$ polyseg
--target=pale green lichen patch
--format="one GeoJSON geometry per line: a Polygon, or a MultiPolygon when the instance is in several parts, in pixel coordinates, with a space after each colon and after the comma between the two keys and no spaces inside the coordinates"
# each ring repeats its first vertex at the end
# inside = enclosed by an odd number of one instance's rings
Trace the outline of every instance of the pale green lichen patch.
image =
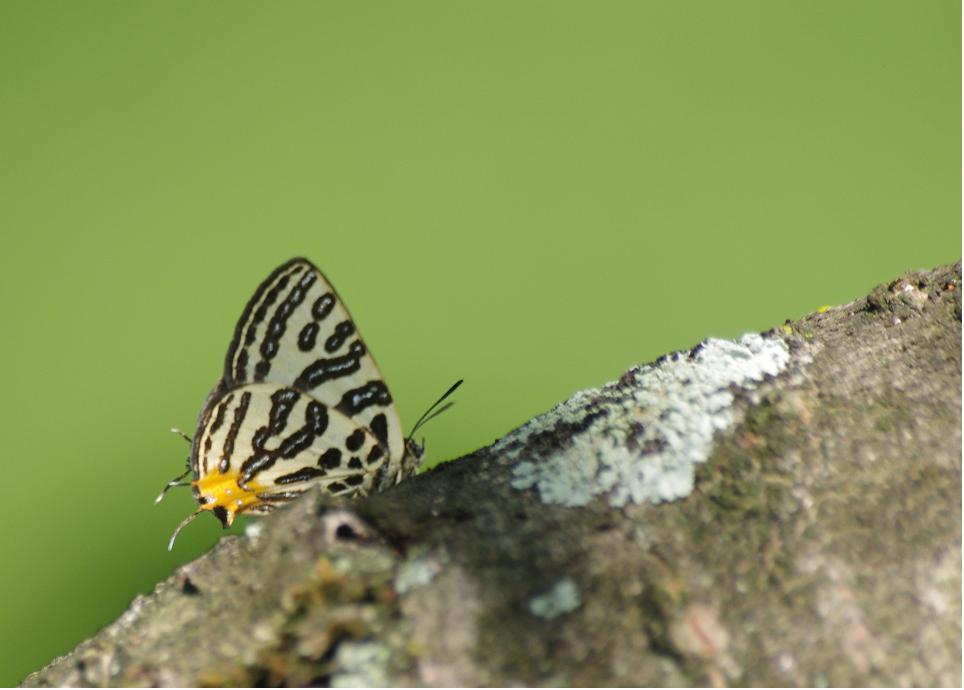
{"type": "Polygon", "coordinates": [[[391,653],[385,645],[377,642],[343,642],[338,647],[335,657],[336,671],[331,677],[331,687],[383,687],[388,685],[388,675],[387,668],[391,653]]]}
{"type": "Polygon", "coordinates": [[[728,428],[735,421],[732,386],[750,389],[767,377],[779,374],[789,362],[789,350],[782,339],[749,334],[736,341],[709,339],[688,353],[679,353],[631,370],[619,380],[595,391],[583,391],[501,440],[494,449],[512,459],[521,459],[514,468],[510,484],[518,490],[536,489],[543,502],[573,506],[586,505],[594,496],[605,495],[613,506],[647,502],[656,503],[683,498],[693,490],[696,464],[707,461],[715,432],[728,428]],[[571,437],[560,447],[543,448],[537,440],[560,429],[571,429],[571,437]]]}
{"type": "Polygon", "coordinates": [[[395,589],[399,594],[403,594],[417,587],[430,583],[441,570],[441,563],[429,557],[416,557],[407,561],[400,566],[395,582],[395,589]]]}
{"type": "Polygon", "coordinates": [[[530,599],[528,605],[529,611],[534,615],[548,619],[552,619],[575,610],[581,605],[581,601],[578,589],[574,581],[570,578],[566,577],[556,583],[546,592],[530,599]]]}

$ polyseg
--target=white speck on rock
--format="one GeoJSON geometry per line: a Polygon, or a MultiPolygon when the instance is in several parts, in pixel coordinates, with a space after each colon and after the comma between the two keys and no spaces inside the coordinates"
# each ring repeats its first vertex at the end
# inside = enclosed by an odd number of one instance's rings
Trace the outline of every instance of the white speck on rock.
{"type": "Polygon", "coordinates": [[[790,652],[782,651],[776,657],[777,666],[780,671],[784,673],[790,673],[796,668],[796,662],[794,657],[790,652]]]}
{"type": "Polygon", "coordinates": [[[430,583],[441,570],[441,564],[436,560],[426,557],[416,557],[402,564],[396,577],[395,588],[399,594],[403,594],[417,587],[430,583]]]}
{"type": "Polygon", "coordinates": [[[336,670],[331,677],[331,687],[385,687],[388,683],[387,666],[390,656],[390,650],[384,645],[377,642],[342,642],[337,649],[335,657],[336,670]]]}
{"type": "Polygon", "coordinates": [[[777,376],[789,362],[789,351],[783,339],[748,333],[737,341],[709,339],[689,353],[676,353],[653,364],[631,369],[621,380],[594,391],[582,391],[499,441],[492,450],[511,459],[521,459],[514,467],[510,484],[518,490],[537,489],[542,502],[574,506],[585,505],[596,496],[607,495],[610,504],[617,507],[632,503],[658,503],[683,498],[693,490],[696,465],[706,461],[711,451],[713,435],[734,423],[732,385],[750,390],[767,376],[777,376]],[[539,450],[527,449],[527,442],[564,427],[579,429],[565,446],[540,456],[539,450]]]}
{"type": "Polygon", "coordinates": [[[532,614],[550,620],[575,610],[581,605],[580,595],[575,583],[571,578],[567,577],[559,581],[548,591],[531,599],[527,605],[532,614]]]}

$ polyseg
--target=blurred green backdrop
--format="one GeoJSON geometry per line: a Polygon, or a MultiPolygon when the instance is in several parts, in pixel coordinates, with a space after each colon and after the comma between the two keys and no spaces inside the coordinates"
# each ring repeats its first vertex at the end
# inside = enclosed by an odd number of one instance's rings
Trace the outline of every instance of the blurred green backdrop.
{"type": "Polygon", "coordinates": [[[430,462],[454,458],[489,442],[578,389],[612,380],[628,367],[712,335],[734,336],[851,299],[902,271],[956,260],[960,255],[960,2],[919,2],[516,2],[14,2],[0,3],[0,210],[4,385],[3,545],[0,683],[13,683],[116,617],[132,599],[222,536],[215,519],[198,519],[169,555],[164,542],[193,504],[185,491],[154,507],[154,495],[183,465],[187,447],[166,430],[174,424],[191,431],[200,403],[216,380],[235,320],[256,285],[275,265],[294,255],[307,255],[325,270],[349,305],[389,382],[407,425],[456,378],[466,378],[456,408],[426,428],[430,462]]]}

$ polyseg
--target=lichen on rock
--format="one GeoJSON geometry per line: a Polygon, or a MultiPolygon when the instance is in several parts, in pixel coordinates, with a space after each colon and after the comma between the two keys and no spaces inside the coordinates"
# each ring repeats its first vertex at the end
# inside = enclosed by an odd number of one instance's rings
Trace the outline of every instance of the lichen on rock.
{"type": "Polygon", "coordinates": [[[565,577],[554,584],[549,590],[530,599],[528,606],[530,612],[534,615],[551,620],[577,609],[581,604],[581,600],[577,586],[571,578],[565,577]]]}
{"type": "Polygon", "coordinates": [[[692,491],[696,465],[705,461],[711,452],[713,435],[735,423],[733,386],[748,390],[768,376],[778,376],[791,358],[786,344],[781,338],[747,334],[738,340],[708,339],[688,353],[675,353],[652,364],[630,369],[619,381],[606,385],[597,394],[581,393],[534,420],[500,442],[510,456],[520,458],[512,472],[511,485],[520,490],[536,488],[542,501],[570,506],[585,505],[596,496],[605,495],[612,506],[619,507],[631,503],[659,503],[684,497],[692,491]],[[563,426],[580,427],[568,444],[541,456],[534,454],[526,442],[544,432],[563,426]]]}

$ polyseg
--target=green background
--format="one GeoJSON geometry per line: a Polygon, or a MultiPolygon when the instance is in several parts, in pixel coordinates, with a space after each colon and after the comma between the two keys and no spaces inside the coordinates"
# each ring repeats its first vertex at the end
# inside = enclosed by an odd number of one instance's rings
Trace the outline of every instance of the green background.
{"type": "Polygon", "coordinates": [[[960,2],[495,2],[77,3],[4,0],[0,7],[0,279],[2,283],[3,441],[0,683],[13,683],[115,618],[134,597],[210,547],[222,535],[217,521],[201,516],[169,555],[164,542],[193,503],[185,491],[154,507],[154,495],[183,465],[187,446],[166,430],[174,424],[191,432],[200,403],[216,379],[236,318],[258,282],[283,259],[305,254],[322,267],[345,299],[385,372],[407,427],[455,378],[466,378],[455,408],[425,428],[430,462],[451,459],[484,445],[578,389],[610,381],[631,365],[713,335],[731,337],[854,298],[905,270],[954,261],[960,256],[960,2]]]}

